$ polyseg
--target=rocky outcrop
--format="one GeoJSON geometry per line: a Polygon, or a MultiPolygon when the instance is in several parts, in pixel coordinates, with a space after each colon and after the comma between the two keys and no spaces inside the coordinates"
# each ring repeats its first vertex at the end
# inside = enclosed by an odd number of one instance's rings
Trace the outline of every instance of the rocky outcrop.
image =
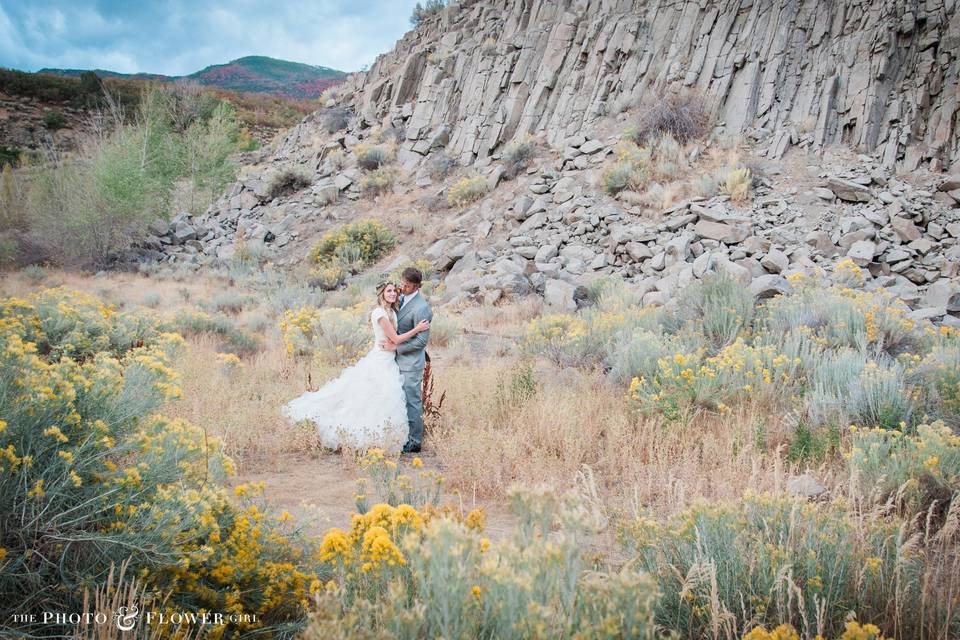
{"type": "MultiPolygon", "coordinates": [[[[409,203],[419,216],[444,215],[435,240],[402,248],[430,261],[443,283],[437,302],[491,304],[536,293],[552,308],[572,310],[590,303],[589,284],[598,276],[617,275],[637,289],[644,305],[669,305],[686,285],[717,269],[728,272],[761,300],[790,291],[792,275],[833,269],[845,261],[867,288],[892,290],[919,318],[960,326],[960,176],[928,173],[957,160],[957,60],[958,24],[954,8],[936,0],[923,4],[839,2],[826,9],[812,2],[560,2],[480,0],[448,8],[407,35],[366,73],[350,77],[340,103],[326,108],[351,112],[347,126],[331,134],[323,109],[288,131],[261,166],[253,167],[201,217],[178,216],[171,225],[157,224],[150,246],[164,260],[196,266],[222,264],[252,250],[280,266],[295,264],[318,236],[337,223],[375,212],[361,186],[371,175],[358,159],[361,146],[397,147],[389,167],[394,195],[415,192],[409,203]],[[728,195],[684,196],[657,200],[626,190],[611,198],[601,187],[601,170],[610,163],[625,124],[604,117],[670,85],[695,89],[710,99],[720,130],[745,133],[753,153],[763,157],[748,202],[732,203],[728,195]],[[491,193],[463,209],[446,209],[448,188],[463,175],[480,177],[491,193]],[[526,133],[536,134],[537,154],[528,166],[507,175],[503,144],[526,133]],[[272,177],[294,169],[310,184],[296,193],[275,194],[272,177]],[[799,167],[779,160],[794,144],[814,153],[799,167]],[[904,166],[927,165],[905,177],[904,166]],[[436,172],[457,160],[464,168],[436,172]]],[[[683,151],[688,173],[697,174],[696,160],[726,146],[716,135],[683,151]]]]}
{"type": "Polygon", "coordinates": [[[404,152],[424,154],[437,130],[446,131],[448,151],[464,164],[486,157],[519,133],[542,133],[553,144],[587,129],[603,115],[639,104],[652,93],[670,87],[695,89],[706,96],[715,115],[729,133],[753,132],[769,140],[769,155],[780,157],[793,144],[819,148],[839,142],[878,156],[886,167],[913,168],[927,162],[935,171],[960,161],[960,17],[955,0],[719,0],[711,3],[698,0],[466,0],[431,17],[399,41],[394,50],[379,57],[367,72],[351,76],[343,87],[358,114],[387,126],[405,126],[404,152]]]}

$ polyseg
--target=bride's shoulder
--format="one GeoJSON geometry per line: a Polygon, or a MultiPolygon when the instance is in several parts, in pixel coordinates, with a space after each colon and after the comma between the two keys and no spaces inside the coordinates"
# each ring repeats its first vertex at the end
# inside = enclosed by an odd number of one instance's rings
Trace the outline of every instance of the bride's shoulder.
{"type": "Polygon", "coordinates": [[[383,308],[379,306],[375,306],[371,311],[370,318],[375,321],[382,317],[389,317],[387,311],[383,308]]]}

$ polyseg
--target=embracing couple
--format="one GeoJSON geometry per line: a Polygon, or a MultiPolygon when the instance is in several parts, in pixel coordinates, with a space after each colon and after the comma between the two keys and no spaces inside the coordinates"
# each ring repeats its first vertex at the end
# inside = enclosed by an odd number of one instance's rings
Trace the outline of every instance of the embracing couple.
{"type": "Polygon", "coordinates": [[[402,272],[400,285],[384,281],[378,286],[376,304],[370,315],[373,343],[371,350],[354,365],[344,370],[341,375],[316,391],[304,393],[284,406],[282,412],[292,421],[308,420],[315,423],[322,446],[335,450],[345,447],[364,450],[375,446],[391,453],[420,453],[423,437],[422,386],[432,309],[421,293],[422,273],[413,267],[402,272]]]}

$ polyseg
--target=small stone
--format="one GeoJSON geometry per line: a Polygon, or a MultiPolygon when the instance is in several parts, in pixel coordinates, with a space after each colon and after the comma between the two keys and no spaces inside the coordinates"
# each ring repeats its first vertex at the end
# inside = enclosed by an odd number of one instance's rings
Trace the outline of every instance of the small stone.
{"type": "Polygon", "coordinates": [[[853,202],[868,202],[873,198],[869,188],[856,182],[835,177],[828,180],[828,186],[835,195],[842,200],[853,202]]]}
{"type": "Polygon", "coordinates": [[[823,187],[813,187],[813,192],[817,197],[826,201],[833,201],[836,197],[833,191],[827,188],[823,187]]]}
{"type": "Polygon", "coordinates": [[[798,497],[815,498],[826,492],[826,488],[809,474],[804,474],[797,476],[793,476],[787,480],[786,488],[789,493],[798,497]]]}

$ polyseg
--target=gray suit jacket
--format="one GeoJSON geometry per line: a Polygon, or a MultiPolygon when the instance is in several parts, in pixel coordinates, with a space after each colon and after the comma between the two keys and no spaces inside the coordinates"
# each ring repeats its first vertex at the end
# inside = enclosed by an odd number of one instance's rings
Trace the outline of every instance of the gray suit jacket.
{"type": "MultiPolygon", "coordinates": [[[[429,329],[398,345],[396,351],[396,361],[401,371],[416,371],[424,368],[425,364],[424,352],[429,338],[429,329]]],[[[420,291],[416,296],[412,299],[398,312],[397,319],[398,325],[397,330],[399,334],[410,330],[422,320],[432,321],[432,309],[420,291]]]]}

